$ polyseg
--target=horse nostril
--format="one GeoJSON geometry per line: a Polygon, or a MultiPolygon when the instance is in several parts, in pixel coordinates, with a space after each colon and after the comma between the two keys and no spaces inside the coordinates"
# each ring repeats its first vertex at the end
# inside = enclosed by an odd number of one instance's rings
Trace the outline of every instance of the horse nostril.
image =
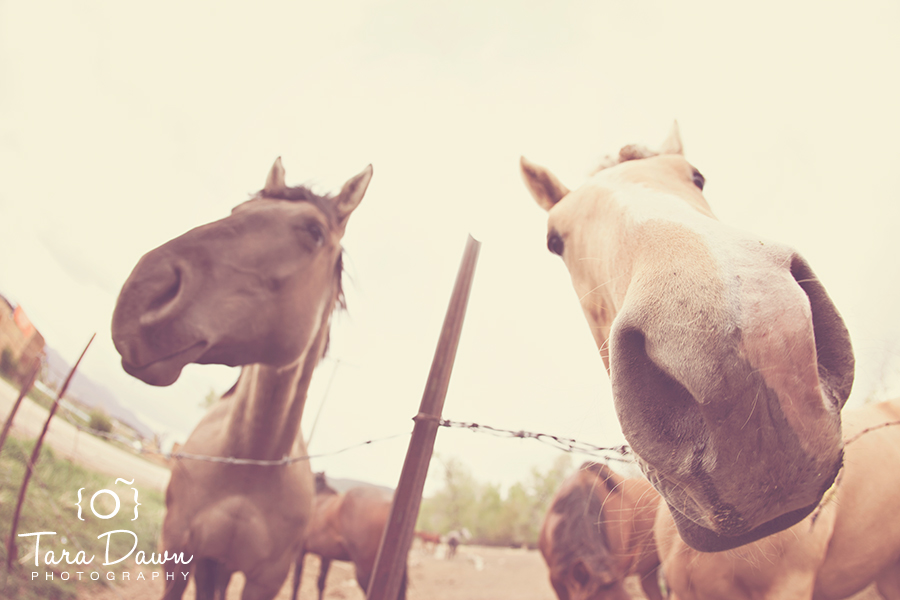
{"type": "Polygon", "coordinates": [[[141,325],[146,326],[156,324],[171,314],[183,289],[184,281],[181,269],[174,265],[163,281],[147,281],[143,284],[148,288],[147,293],[150,298],[146,305],[144,313],[140,318],[141,325]],[[162,289],[154,294],[153,288],[162,289]],[[170,280],[174,274],[174,281],[170,280]]]}
{"type": "Polygon", "coordinates": [[[168,304],[177,297],[181,287],[181,272],[177,267],[174,269],[175,277],[175,281],[148,304],[148,310],[153,311],[157,310],[168,304]]]}

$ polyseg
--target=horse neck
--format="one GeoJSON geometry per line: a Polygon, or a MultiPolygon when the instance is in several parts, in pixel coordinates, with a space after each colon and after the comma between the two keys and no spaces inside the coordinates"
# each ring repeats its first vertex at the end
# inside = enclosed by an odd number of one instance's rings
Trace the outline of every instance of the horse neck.
{"type": "Polygon", "coordinates": [[[276,460],[290,454],[300,432],[301,419],[312,375],[323,350],[328,333],[327,315],[315,340],[294,363],[281,367],[259,364],[246,365],[242,368],[233,397],[225,444],[232,456],[262,460],[276,460]]]}

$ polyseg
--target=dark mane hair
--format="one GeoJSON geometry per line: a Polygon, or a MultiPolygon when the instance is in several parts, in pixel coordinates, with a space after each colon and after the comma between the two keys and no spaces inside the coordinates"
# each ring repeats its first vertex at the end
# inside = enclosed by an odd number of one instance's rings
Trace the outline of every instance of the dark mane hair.
{"type": "Polygon", "coordinates": [[[590,475],[580,479],[567,493],[556,500],[551,508],[553,512],[564,516],[552,534],[554,551],[559,553],[557,558],[561,564],[569,566],[580,560],[590,563],[591,572],[598,573],[608,570],[611,559],[610,541],[603,525],[607,518],[604,509],[606,495],[615,493],[616,487],[612,471],[602,463],[586,462],[578,469],[590,475]],[[607,494],[597,494],[594,488],[599,485],[606,489],[607,494]]]}
{"type": "Polygon", "coordinates": [[[253,194],[252,199],[259,199],[282,200],[297,202],[309,202],[318,208],[322,213],[326,215],[330,225],[334,225],[337,221],[337,213],[332,200],[333,196],[330,194],[320,195],[311,190],[308,186],[301,185],[292,187],[285,187],[270,196],[264,189],[253,194]]]}
{"type": "Polygon", "coordinates": [[[660,153],[651,150],[645,146],[637,144],[630,144],[621,148],[617,156],[608,155],[600,161],[598,165],[590,174],[595,174],[600,171],[626,161],[635,160],[656,156],[660,153]]]}

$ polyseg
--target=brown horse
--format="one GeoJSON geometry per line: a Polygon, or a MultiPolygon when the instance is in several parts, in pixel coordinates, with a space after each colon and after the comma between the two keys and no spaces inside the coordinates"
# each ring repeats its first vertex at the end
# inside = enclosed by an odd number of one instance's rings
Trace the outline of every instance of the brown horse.
{"type": "Polygon", "coordinates": [[[636,146],[625,146],[578,189],[570,192],[550,171],[522,159],[521,168],[526,184],[539,204],[549,212],[547,242],[549,250],[563,258],[609,375],[620,424],[646,475],[667,502],[683,538],[692,547],[707,551],[731,548],[787,528],[812,512],[842,466],[840,411],[852,386],[854,361],[849,336],[841,318],[808,264],[795,250],[724,225],[717,221],[702,194],[704,177],[685,160],[677,125],[658,153],[636,146]]]}
{"type": "MultiPolygon", "coordinates": [[[[349,217],[363,197],[373,172],[370,166],[346,183],[337,197],[321,197],[302,187],[286,187],[280,157],[272,167],[263,190],[234,209],[229,217],[192,230],[144,255],[124,285],[113,316],[112,335],[126,371],[152,385],[170,385],[188,363],[242,365],[240,376],[233,389],[205,415],[182,448],[185,453],[256,460],[275,460],[307,454],[299,426],[312,373],[326,347],[332,310],[344,301],[341,288],[341,241],[349,217]]],[[[271,599],[277,594],[301,545],[313,508],[313,478],[307,460],[274,467],[183,459],[174,466],[166,496],[167,510],[160,542],[162,550],[194,558],[190,565],[166,564],[166,599],[181,598],[188,581],[180,573],[190,570],[197,586],[197,599],[222,598],[233,571],[245,573],[244,600],[271,599]]]]}
{"type": "Polygon", "coordinates": [[[623,585],[626,576],[637,575],[649,600],[662,600],[657,575],[659,561],[653,536],[653,524],[660,501],[659,495],[645,479],[623,478],[604,465],[588,462],[563,482],[553,499],[540,533],[539,548],[549,568],[551,584],[560,600],[625,600],[630,598],[623,585]]]}
{"type": "MultiPolygon", "coordinates": [[[[357,580],[363,592],[367,591],[384,530],[391,510],[392,494],[373,487],[355,487],[340,495],[327,484],[324,473],[317,473],[315,511],[308,530],[304,547],[296,561],[293,584],[292,600],[297,600],[305,554],[312,552],[321,558],[318,582],[319,600],[323,600],[326,580],[331,560],[352,561],[355,566],[357,580]]],[[[405,575],[398,598],[405,599],[406,579],[405,575]]]]}
{"type": "Polygon", "coordinates": [[[688,547],[679,537],[669,512],[661,509],[657,517],[656,533],[666,581],[671,592],[670,598],[680,600],[834,600],[849,597],[875,582],[882,597],[888,600],[900,600],[900,513],[897,508],[900,497],[900,425],[873,429],[883,423],[900,421],[900,399],[846,412],[843,417],[847,442],[843,469],[834,490],[813,514],[789,529],[744,547],[720,553],[700,553],[688,547]]]}
{"type": "Polygon", "coordinates": [[[434,553],[441,542],[441,535],[437,533],[425,531],[414,531],[414,537],[420,539],[424,549],[434,553]]]}

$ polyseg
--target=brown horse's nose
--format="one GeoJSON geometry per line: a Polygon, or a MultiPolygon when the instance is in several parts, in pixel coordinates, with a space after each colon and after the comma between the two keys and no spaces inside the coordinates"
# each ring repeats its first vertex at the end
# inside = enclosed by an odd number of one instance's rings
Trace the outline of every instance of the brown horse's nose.
{"type": "Polygon", "coordinates": [[[157,346],[165,345],[171,334],[166,332],[167,326],[188,306],[187,295],[188,270],[183,264],[157,256],[145,256],[138,264],[122,288],[112,318],[112,335],[115,346],[126,362],[135,365],[140,365],[157,358],[157,346]]]}

